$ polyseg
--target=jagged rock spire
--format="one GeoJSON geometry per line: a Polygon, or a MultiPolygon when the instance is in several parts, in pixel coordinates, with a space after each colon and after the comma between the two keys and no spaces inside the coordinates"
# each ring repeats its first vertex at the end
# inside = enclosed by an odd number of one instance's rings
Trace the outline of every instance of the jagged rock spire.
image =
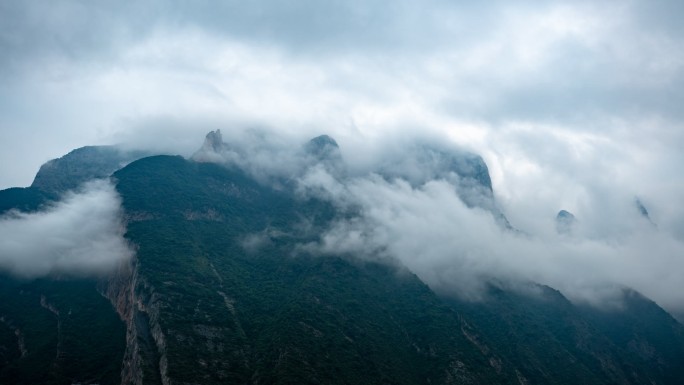
{"type": "Polygon", "coordinates": [[[215,131],[211,131],[206,135],[204,145],[203,143],[202,149],[211,150],[215,152],[220,152],[223,147],[223,142],[221,133],[219,128],[215,131]]]}
{"type": "Polygon", "coordinates": [[[226,145],[223,141],[220,129],[215,130],[217,131],[210,131],[206,136],[202,147],[190,158],[196,161],[203,162],[217,162],[222,160],[221,154],[225,151],[226,145]]]}

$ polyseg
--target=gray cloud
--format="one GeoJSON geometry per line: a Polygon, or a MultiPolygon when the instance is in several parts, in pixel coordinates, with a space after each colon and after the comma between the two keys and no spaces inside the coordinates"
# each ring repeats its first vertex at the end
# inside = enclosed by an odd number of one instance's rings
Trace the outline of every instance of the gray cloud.
{"type": "Polygon", "coordinates": [[[329,199],[342,200],[342,206],[359,208],[360,216],[335,223],[323,236],[319,244],[307,244],[303,250],[333,254],[346,254],[383,260],[394,259],[411,270],[438,292],[475,300],[481,299],[483,286],[492,280],[515,283],[532,281],[556,287],[573,300],[601,306],[619,304],[620,290],[626,286],[640,291],[671,311],[680,312],[684,309],[684,295],[680,290],[684,268],[684,242],[660,231],[639,214],[632,201],[621,200],[622,194],[616,193],[614,204],[606,205],[604,201],[592,201],[587,211],[593,213],[578,222],[578,233],[575,237],[555,234],[552,218],[546,224],[548,228],[533,234],[525,234],[504,229],[487,210],[467,207],[457,195],[453,185],[444,180],[434,180],[416,188],[403,180],[387,181],[379,176],[357,177],[345,183],[331,183],[329,176],[321,175],[321,169],[301,180],[307,187],[327,189],[329,199]]]}
{"type": "MultiPolygon", "coordinates": [[[[661,126],[652,137],[661,139],[670,153],[683,145],[681,121],[682,84],[684,63],[682,30],[672,15],[681,7],[677,2],[547,1],[488,2],[484,4],[443,1],[367,1],[323,2],[302,0],[290,2],[265,1],[243,2],[119,2],[112,4],[73,1],[2,3],[0,15],[0,47],[5,54],[0,59],[0,140],[0,160],[4,165],[21,158],[21,164],[0,171],[0,186],[27,185],[40,164],[81,145],[108,144],[125,139],[134,142],[158,132],[168,139],[178,132],[174,127],[200,122],[249,122],[290,131],[330,132],[342,142],[362,142],[406,130],[463,131],[463,126],[476,127],[496,136],[512,123],[520,122],[537,126],[557,125],[574,132],[600,132],[611,140],[627,139],[632,143],[654,121],[661,126]]],[[[478,152],[507,150],[476,142],[478,152]]]]}
{"type": "Polygon", "coordinates": [[[0,269],[22,277],[36,277],[54,274],[94,275],[107,273],[132,256],[133,252],[123,237],[123,227],[120,215],[120,199],[113,186],[108,182],[100,180],[86,183],[80,192],[67,193],[62,200],[41,212],[31,213],[11,212],[0,217],[0,231],[3,235],[0,241],[0,269]]]}

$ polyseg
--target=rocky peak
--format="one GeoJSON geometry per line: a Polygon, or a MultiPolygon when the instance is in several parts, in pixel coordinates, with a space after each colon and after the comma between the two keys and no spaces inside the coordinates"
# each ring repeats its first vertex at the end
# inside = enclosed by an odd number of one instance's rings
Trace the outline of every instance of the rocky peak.
{"type": "Polygon", "coordinates": [[[204,143],[201,149],[209,150],[215,152],[220,152],[223,147],[223,142],[221,133],[219,128],[215,131],[211,131],[206,135],[204,143]]]}
{"type": "Polygon", "coordinates": [[[223,141],[220,129],[215,130],[217,131],[210,131],[206,136],[202,147],[192,155],[191,159],[201,162],[218,162],[222,160],[221,154],[225,151],[226,145],[223,141]]]}

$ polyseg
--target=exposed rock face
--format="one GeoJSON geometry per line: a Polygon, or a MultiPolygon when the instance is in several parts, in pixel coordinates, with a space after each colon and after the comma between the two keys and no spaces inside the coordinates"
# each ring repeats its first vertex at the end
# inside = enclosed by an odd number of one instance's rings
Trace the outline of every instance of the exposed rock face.
{"type": "Polygon", "coordinates": [[[222,135],[219,128],[215,131],[212,131],[207,134],[201,148],[192,155],[191,159],[200,162],[209,162],[220,163],[225,160],[223,155],[227,149],[227,145],[223,141],[222,135]]]}
{"type": "Polygon", "coordinates": [[[158,323],[159,319],[158,304],[154,300],[154,290],[139,276],[137,261],[132,261],[121,265],[117,273],[110,278],[105,293],[126,325],[126,347],[121,372],[121,383],[138,385],[159,383],[169,384],[167,373],[164,336],[158,323]]]}
{"type": "Polygon", "coordinates": [[[556,222],[556,230],[558,234],[569,235],[573,233],[576,222],[575,216],[571,213],[565,210],[560,210],[557,215],[555,220],[556,222]]]}
{"type": "Polygon", "coordinates": [[[218,129],[215,131],[209,132],[206,136],[204,145],[203,146],[204,149],[211,150],[215,152],[220,152],[224,145],[220,129],[218,129]]]}

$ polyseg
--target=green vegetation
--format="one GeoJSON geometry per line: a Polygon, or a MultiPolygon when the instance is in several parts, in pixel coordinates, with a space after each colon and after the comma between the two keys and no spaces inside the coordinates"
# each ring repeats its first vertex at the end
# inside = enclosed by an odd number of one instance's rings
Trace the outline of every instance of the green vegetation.
{"type": "Polygon", "coordinates": [[[681,364],[684,360],[684,327],[651,301],[627,291],[625,299],[626,308],[603,310],[588,306],[577,306],[568,301],[561,293],[548,287],[530,284],[527,288],[505,289],[492,285],[489,290],[487,300],[483,303],[471,303],[449,299],[451,306],[478,327],[483,341],[499,356],[514,366],[533,384],[566,384],[571,383],[594,384],[610,384],[614,383],[635,384],[651,383],[666,384],[679,384],[684,377],[681,364]],[[641,355],[637,354],[636,350],[641,350],[641,355]]]}
{"type": "Polygon", "coordinates": [[[11,188],[3,190],[0,190],[0,215],[12,209],[27,212],[36,211],[47,202],[55,197],[32,187],[27,188],[11,188]]]}
{"type": "Polygon", "coordinates": [[[164,335],[169,377],[180,382],[222,383],[255,381],[275,384],[444,383],[447,378],[461,376],[477,382],[505,382],[503,376],[491,370],[486,358],[461,333],[459,316],[444,304],[415,276],[401,269],[342,257],[315,257],[299,251],[298,246],[315,238],[327,221],[334,217],[334,208],[323,202],[302,200],[258,184],[240,172],[209,164],[192,163],[176,157],[152,157],[135,162],[115,174],[126,211],[147,219],[129,223],[127,237],[138,246],[138,272],[145,282],[137,288],[142,298],[151,298],[148,304],[164,335]],[[244,248],[244,241],[255,236],[260,238],[260,245],[244,248]]]}
{"type": "Polygon", "coordinates": [[[125,151],[114,146],[86,146],[74,150],[60,158],[52,160],[42,165],[33,182],[31,187],[54,196],[58,196],[66,191],[78,188],[83,183],[94,178],[105,178],[125,164],[145,156],[141,151],[125,151]]]}
{"type": "Polygon", "coordinates": [[[0,280],[0,316],[4,320],[0,325],[0,353],[0,363],[0,384],[70,384],[75,382],[109,384],[120,383],[120,366],[125,346],[125,327],[109,302],[96,291],[96,281],[81,279],[43,279],[31,281],[23,281],[4,276],[0,280]]]}

